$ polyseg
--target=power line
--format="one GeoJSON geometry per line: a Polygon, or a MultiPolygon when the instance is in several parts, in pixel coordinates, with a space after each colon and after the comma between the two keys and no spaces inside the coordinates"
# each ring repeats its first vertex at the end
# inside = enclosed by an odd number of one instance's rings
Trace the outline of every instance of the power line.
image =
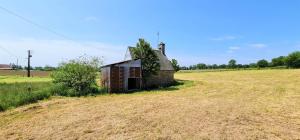
{"type": "Polygon", "coordinates": [[[79,42],[65,35],[58,32],[47,27],[37,23],[25,17],[20,15],[15,12],[4,7],[0,5],[0,9],[1,9],[7,13],[20,19],[23,20],[23,21],[28,23],[39,28],[40,29],[47,31],[60,37],[64,39],[74,41],[74,42],[84,46],[89,46],[99,50],[103,50],[99,48],[88,44],[79,42]]]}
{"type": "Polygon", "coordinates": [[[54,34],[68,40],[73,40],[71,39],[70,38],[66,36],[51,29],[41,25],[29,19],[14,12],[2,6],[0,6],[0,10],[1,9],[7,13],[16,17],[26,22],[39,28],[47,31],[52,33],[53,34],[54,34]]]}
{"type": "MultiPolygon", "coordinates": [[[[15,12],[13,12],[13,11],[6,8],[0,5],[0,9],[1,9],[7,13],[20,19],[28,23],[41,29],[49,32],[58,36],[67,40],[70,40],[75,42],[84,46],[90,46],[92,45],[87,45],[85,42],[84,44],[77,41],[73,39],[72,38],[58,32],[54,30],[42,25],[35,22],[25,17],[20,15],[15,12]]],[[[101,49],[97,47],[93,47],[100,50],[101,50],[101,49]]]]}
{"type": "Polygon", "coordinates": [[[10,56],[14,57],[18,59],[18,57],[5,48],[4,47],[0,45],[0,48],[10,55],[10,56]]]}

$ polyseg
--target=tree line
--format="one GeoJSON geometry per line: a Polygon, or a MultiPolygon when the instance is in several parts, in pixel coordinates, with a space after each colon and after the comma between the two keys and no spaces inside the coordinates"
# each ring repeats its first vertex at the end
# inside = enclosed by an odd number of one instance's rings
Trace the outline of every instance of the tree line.
{"type": "Polygon", "coordinates": [[[278,68],[300,68],[300,51],[295,51],[286,56],[280,56],[272,59],[270,62],[264,59],[260,60],[256,61],[258,62],[247,64],[238,64],[236,60],[232,59],[227,63],[229,64],[220,64],[222,65],[214,64],[209,64],[201,63],[193,65],[192,65],[188,67],[182,66],[184,67],[179,67],[181,71],[182,70],[188,70],[207,69],[237,69],[256,68],[265,68],[269,67],[278,68]]]}
{"type": "MultiPolygon", "coordinates": [[[[32,67],[30,67],[30,70],[45,71],[52,71],[57,69],[58,68],[51,66],[47,65],[43,67],[42,66],[32,67]]],[[[11,64],[10,64],[12,69],[15,70],[26,70],[29,68],[27,66],[23,67],[21,65],[11,64]]]]}

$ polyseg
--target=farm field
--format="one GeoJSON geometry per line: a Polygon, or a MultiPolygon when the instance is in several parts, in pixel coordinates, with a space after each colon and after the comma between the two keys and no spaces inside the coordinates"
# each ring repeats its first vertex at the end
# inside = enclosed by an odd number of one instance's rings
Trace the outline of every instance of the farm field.
{"type": "Polygon", "coordinates": [[[3,112],[0,113],[0,139],[111,139],[300,139],[300,70],[252,70],[248,71],[199,72],[195,73],[176,73],[176,79],[191,81],[185,85],[181,85],[163,90],[145,91],[131,94],[109,95],[102,95],[94,97],[71,98],[65,97],[54,97],[49,100],[39,102],[3,112]]]}
{"type": "Polygon", "coordinates": [[[0,76],[0,83],[23,83],[28,82],[26,83],[39,82],[50,82],[51,80],[51,78],[47,77],[32,77],[30,78],[18,76],[0,76]]]}
{"type": "MultiPolygon", "coordinates": [[[[27,75],[27,71],[23,70],[0,70],[0,76],[13,76],[26,77],[27,75]]],[[[31,71],[31,76],[34,77],[49,77],[49,76],[51,72],[49,71],[31,71]]]]}
{"type": "Polygon", "coordinates": [[[7,110],[7,109],[17,107],[26,104],[38,101],[39,100],[44,99],[50,97],[50,93],[45,91],[49,87],[50,87],[51,83],[51,79],[50,78],[42,77],[44,78],[38,77],[34,77],[30,78],[18,76],[0,76],[0,111],[7,110]]]}

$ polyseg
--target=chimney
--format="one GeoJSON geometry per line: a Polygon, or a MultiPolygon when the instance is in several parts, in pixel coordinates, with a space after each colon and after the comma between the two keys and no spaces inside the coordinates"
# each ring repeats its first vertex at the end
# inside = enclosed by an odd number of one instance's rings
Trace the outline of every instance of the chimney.
{"type": "Polygon", "coordinates": [[[162,41],[159,45],[158,49],[160,50],[162,54],[166,56],[165,51],[165,45],[162,41]]]}

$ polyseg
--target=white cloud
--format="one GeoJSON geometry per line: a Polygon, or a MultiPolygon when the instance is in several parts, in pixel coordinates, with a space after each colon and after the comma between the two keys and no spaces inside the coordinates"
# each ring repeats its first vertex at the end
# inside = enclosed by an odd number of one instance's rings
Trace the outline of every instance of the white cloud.
{"type": "Polygon", "coordinates": [[[232,46],[228,48],[227,53],[233,53],[241,48],[238,46],[232,46]]]}
{"type": "Polygon", "coordinates": [[[84,18],[85,21],[92,22],[98,21],[98,18],[94,16],[88,16],[84,18]]]}
{"type": "Polygon", "coordinates": [[[259,48],[266,48],[268,46],[266,44],[260,43],[257,43],[253,44],[249,44],[250,47],[261,49],[259,48]]]}
{"type": "Polygon", "coordinates": [[[223,36],[209,39],[215,41],[220,41],[233,40],[237,39],[239,37],[233,36],[227,35],[229,36],[223,36]]]}
{"type": "MultiPolygon", "coordinates": [[[[77,42],[66,40],[49,40],[27,39],[21,39],[19,40],[0,40],[0,46],[4,47],[15,55],[19,57],[19,63],[24,66],[26,63],[27,50],[33,50],[32,65],[35,66],[43,66],[47,64],[55,66],[62,61],[73,59],[83,55],[93,56],[104,57],[105,64],[113,62],[122,61],[124,58],[125,52],[127,48],[126,46],[109,44],[98,42],[85,41],[77,42]]],[[[0,50],[0,63],[11,63],[16,62],[16,58],[0,50]]]]}

